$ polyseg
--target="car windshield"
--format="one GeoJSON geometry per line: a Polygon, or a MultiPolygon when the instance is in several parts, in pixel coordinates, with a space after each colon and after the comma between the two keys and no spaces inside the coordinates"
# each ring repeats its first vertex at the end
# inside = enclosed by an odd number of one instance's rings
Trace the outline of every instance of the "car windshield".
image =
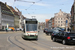
{"type": "Polygon", "coordinates": [[[52,32],[56,34],[60,32],[58,30],[54,30],[54,31],[52,32]]]}
{"type": "Polygon", "coordinates": [[[37,31],[37,24],[26,24],[26,31],[37,31]]]}
{"type": "Polygon", "coordinates": [[[52,29],[48,29],[48,31],[54,31],[52,29]]]}

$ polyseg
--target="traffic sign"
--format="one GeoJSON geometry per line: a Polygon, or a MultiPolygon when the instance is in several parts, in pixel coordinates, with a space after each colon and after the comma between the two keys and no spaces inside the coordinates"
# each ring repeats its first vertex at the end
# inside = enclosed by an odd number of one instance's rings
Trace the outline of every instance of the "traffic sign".
{"type": "Polygon", "coordinates": [[[66,23],[68,23],[68,20],[66,20],[66,23]]]}

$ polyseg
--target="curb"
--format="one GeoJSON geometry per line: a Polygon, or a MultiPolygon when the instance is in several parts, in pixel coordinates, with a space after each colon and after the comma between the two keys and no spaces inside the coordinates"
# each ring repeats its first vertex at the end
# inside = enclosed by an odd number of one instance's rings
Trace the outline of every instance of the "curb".
{"type": "Polygon", "coordinates": [[[0,32],[0,34],[12,33],[24,33],[21,31],[12,31],[14,32],[10,31],[9,32],[3,31],[5,32],[0,32]]]}

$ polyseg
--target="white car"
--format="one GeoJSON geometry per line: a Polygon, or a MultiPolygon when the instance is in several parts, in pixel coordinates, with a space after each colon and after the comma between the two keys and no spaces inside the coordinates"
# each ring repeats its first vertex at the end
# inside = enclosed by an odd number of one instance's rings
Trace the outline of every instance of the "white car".
{"type": "Polygon", "coordinates": [[[6,29],[9,31],[11,31],[11,29],[6,29]]]}
{"type": "Polygon", "coordinates": [[[19,31],[23,31],[23,29],[21,28],[16,28],[15,30],[19,31]]]}

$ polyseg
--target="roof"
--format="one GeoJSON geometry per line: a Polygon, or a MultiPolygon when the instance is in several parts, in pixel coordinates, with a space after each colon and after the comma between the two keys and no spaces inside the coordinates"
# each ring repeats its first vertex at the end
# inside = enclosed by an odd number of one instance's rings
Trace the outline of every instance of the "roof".
{"type": "Polygon", "coordinates": [[[4,15],[5,14],[12,15],[13,17],[13,15],[11,11],[7,6],[7,4],[0,1],[1,11],[4,15]]]}
{"type": "Polygon", "coordinates": [[[45,21],[47,22],[51,19],[47,19],[45,21]]]}
{"type": "Polygon", "coordinates": [[[17,10],[16,12],[12,6],[9,6],[10,8],[14,13],[14,14],[19,16],[17,10]]]}

